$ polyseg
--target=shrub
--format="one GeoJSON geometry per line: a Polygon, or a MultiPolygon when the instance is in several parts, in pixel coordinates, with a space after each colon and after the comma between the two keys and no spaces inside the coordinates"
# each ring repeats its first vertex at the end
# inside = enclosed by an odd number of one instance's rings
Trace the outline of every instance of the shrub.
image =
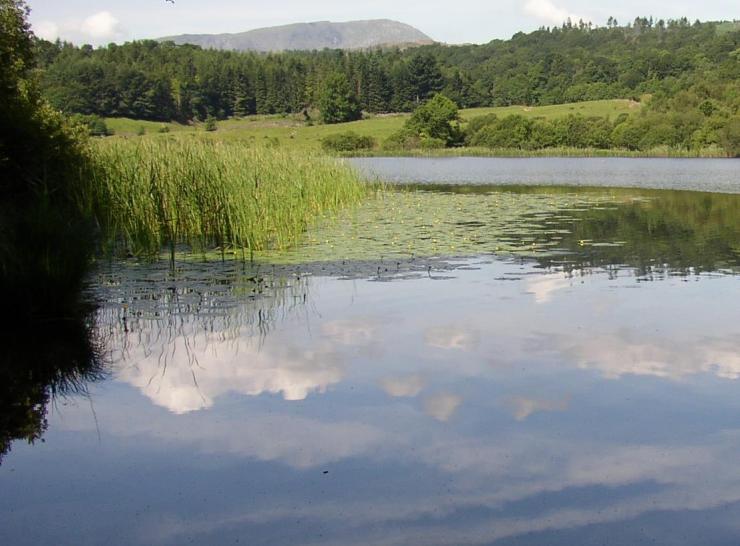
{"type": "Polygon", "coordinates": [[[720,143],[728,155],[732,157],[740,157],[740,116],[735,116],[729,120],[725,126],[720,132],[720,143]]]}
{"type": "Polygon", "coordinates": [[[640,145],[640,141],[642,137],[642,130],[633,122],[629,118],[623,122],[615,126],[612,132],[611,137],[612,142],[616,147],[632,150],[637,150],[640,145]]]}
{"type": "Polygon", "coordinates": [[[375,147],[376,141],[372,136],[360,135],[352,131],[348,132],[333,134],[322,139],[321,143],[323,148],[328,151],[343,152],[347,152],[371,149],[375,147]]]}
{"type": "Polygon", "coordinates": [[[466,130],[466,135],[471,136],[476,133],[485,126],[490,125],[494,123],[498,120],[498,116],[493,113],[485,115],[476,117],[470,120],[467,125],[466,130]]]}
{"type": "Polygon", "coordinates": [[[390,135],[382,144],[383,149],[390,150],[413,149],[415,143],[418,143],[418,137],[415,137],[402,129],[390,135]]]}
{"type": "Polygon", "coordinates": [[[432,149],[441,149],[447,147],[447,144],[444,140],[424,135],[419,138],[418,146],[417,147],[421,149],[431,150],[432,149]]]}
{"type": "Polygon", "coordinates": [[[384,144],[384,148],[391,149],[443,148],[462,143],[464,134],[460,127],[460,119],[457,105],[451,100],[443,95],[437,94],[430,100],[417,108],[401,130],[391,135],[384,144]]]}
{"type": "Polygon", "coordinates": [[[557,145],[579,148],[609,148],[611,144],[611,135],[613,128],[608,119],[596,117],[586,117],[579,115],[569,115],[567,117],[554,121],[555,125],[558,126],[561,137],[557,145]]]}
{"type": "Polygon", "coordinates": [[[473,146],[483,146],[493,148],[517,148],[524,149],[530,147],[530,139],[533,122],[520,115],[510,115],[485,126],[469,139],[473,146]]]}
{"type": "Polygon", "coordinates": [[[452,100],[441,94],[437,94],[430,100],[417,108],[405,125],[405,129],[414,134],[444,141],[446,147],[460,143],[462,139],[462,134],[459,123],[460,119],[457,105],[452,100]]]}
{"type": "Polygon", "coordinates": [[[217,130],[218,127],[217,124],[216,118],[212,116],[208,116],[205,121],[204,126],[204,130],[208,132],[212,132],[217,130]]]}
{"type": "Polygon", "coordinates": [[[713,102],[709,100],[704,100],[698,107],[699,111],[705,116],[708,117],[712,115],[718,108],[713,102]]]}
{"type": "Polygon", "coordinates": [[[386,139],[383,144],[383,148],[387,150],[417,150],[422,149],[426,150],[447,148],[447,144],[444,140],[426,135],[418,135],[408,131],[402,130],[393,134],[386,139]]]}
{"type": "Polygon", "coordinates": [[[70,119],[74,122],[85,127],[90,136],[109,136],[113,134],[113,131],[109,129],[104,119],[96,115],[88,115],[76,114],[70,119]]]}
{"type": "Polygon", "coordinates": [[[564,138],[560,127],[550,121],[543,119],[534,119],[530,129],[530,145],[531,149],[540,149],[557,147],[562,145],[564,138]]]}

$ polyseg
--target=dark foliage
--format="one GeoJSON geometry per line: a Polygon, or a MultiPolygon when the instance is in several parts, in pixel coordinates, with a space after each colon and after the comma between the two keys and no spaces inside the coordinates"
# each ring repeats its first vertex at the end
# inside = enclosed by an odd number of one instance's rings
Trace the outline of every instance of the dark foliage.
{"type": "Polygon", "coordinates": [[[369,112],[410,111],[440,90],[463,108],[478,106],[544,105],[594,99],[639,98],[645,94],[670,97],[695,85],[703,85],[702,110],[708,116],[715,105],[724,105],[736,116],[740,99],[740,28],[734,23],[689,23],[686,19],[666,21],[639,18],[627,26],[617,27],[613,21],[606,27],[567,24],[480,45],[447,46],[439,44],[406,50],[288,52],[279,54],[237,53],[146,41],[100,48],[39,41],[35,44],[41,61],[43,90],[53,105],[71,112],[156,120],[183,120],[303,111],[307,106],[318,106],[328,79],[342,73],[362,109],[369,112]]]}
{"type": "Polygon", "coordinates": [[[22,0],[0,0],[0,179],[0,284],[4,289],[5,304],[14,312],[0,337],[0,461],[16,438],[32,442],[40,438],[46,427],[46,407],[54,395],[74,392],[84,387],[84,381],[100,376],[98,349],[92,339],[90,322],[91,306],[80,304],[83,279],[87,269],[94,237],[86,218],[79,190],[88,163],[85,149],[84,128],[70,123],[41,99],[31,75],[33,66],[32,41],[26,18],[29,11],[22,0]]]}
{"type": "Polygon", "coordinates": [[[321,142],[324,149],[328,151],[344,152],[348,152],[371,149],[375,147],[376,143],[375,139],[370,136],[360,135],[351,131],[334,134],[323,138],[321,142]]]}
{"type": "Polygon", "coordinates": [[[87,382],[101,379],[105,376],[98,343],[95,339],[91,322],[92,306],[75,305],[68,308],[65,318],[33,323],[20,331],[4,331],[0,337],[0,463],[14,440],[23,440],[32,443],[40,439],[47,428],[46,414],[49,403],[55,397],[84,393],[87,382]]]}
{"type": "Polygon", "coordinates": [[[650,101],[639,114],[618,116],[614,119],[571,115],[558,119],[526,118],[520,115],[513,115],[499,118],[495,115],[481,116],[470,121],[466,129],[466,143],[471,146],[532,150],[558,147],[608,149],[617,148],[635,151],[648,151],[661,147],[670,149],[697,152],[710,147],[720,147],[730,157],[740,156],[740,117],[732,114],[731,108],[718,102],[710,111],[706,106],[708,100],[701,96],[703,86],[697,85],[667,101],[656,98],[650,101]]]}
{"type": "Polygon", "coordinates": [[[85,129],[70,123],[46,104],[39,94],[32,78],[32,40],[26,20],[27,11],[23,2],[18,0],[0,0],[0,125],[3,129],[0,135],[0,284],[6,288],[5,300],[15,312],[13,320],[17,322],[63,316],[71,303],[77,301],[94,242],[94,231],[84,213],[85,207],[81,187],[89,165],[84,136],[85,129]]]}
{"type": "Polygon", "coordinates": [[[340,123],[357,120],[361,118],[361,109],[357,96],[351,88],[349,82],[344,74],[337,72],[326,79],[324,83],[322,92],[319,98],[318,106],[320,110],[322,119],[326,124],[340,123]]]}
{"type": "Polygon", "coordinates": [[[452,100],[441,94],[436,94],[433,98],[417,107],[402,129],[389,137],[385,144],[386,148],[400,148],[404,149],[423,148],[439,148],[450,147],[461,143],[463,136],[460,126],[458,107],[452,100]]]}

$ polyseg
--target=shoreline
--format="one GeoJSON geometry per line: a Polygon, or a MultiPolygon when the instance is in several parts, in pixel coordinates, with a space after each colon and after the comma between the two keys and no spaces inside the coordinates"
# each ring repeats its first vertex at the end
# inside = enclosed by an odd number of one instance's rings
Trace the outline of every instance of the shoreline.
{"type": "Polygon", "coordinates": [[[409,157],[414,158],[455,158],[459,157],[506,158],[600,158],[604,157],[613,158],[628,158],[679,159],[683,158],[694,159],[739,159],[729,156],[720,149],[706,149],[698,152],[674,150],[667,150],[633,151],[620,149],[553,148],[537,150],[505,149],[492,149],[473,147],[462,147],[426,150],[419,149],[411,150],[373,150],[345,152],[332,154],[342,158],[380,158],[384,157],[395,158],[409,157]]]}

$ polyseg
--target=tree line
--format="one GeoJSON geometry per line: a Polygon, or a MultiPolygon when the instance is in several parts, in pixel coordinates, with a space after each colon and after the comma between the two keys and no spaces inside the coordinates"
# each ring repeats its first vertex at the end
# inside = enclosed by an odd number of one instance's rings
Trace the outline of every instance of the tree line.
{"type": "MultiPolygon", "coordinates": [[[[698,153],[711,148],[720,149],[730,156],[740,156],[740,116],[737,109],[713,97],[710,88],[698,84],[669,98],[662,96],[648,100],[639,113],[629,115],[624,113],[612,118],[571,114],[557,119],[528,118],[518,115],[499,117],[493,114],[472,119],[464,131],[465,145],[493,148],[511,148],[527,150],[554,148],[570,148],[619,149],[648,152],[660,148],[698,153]]],[[[728,93],[724,86],[720,86],[718,96],[723,97],[728,93]]]]}
{"type": "Polygon", "coordinates": [[[737,109],[740,80],[740,26],[736,23],[691,23],[685,19],[665,21],[640,18],[623,27],[612,19],[606,27],[570,23],[480,45],[449,46],[438,44],[416,48],[361,51],[328,50],[307,52],[261,53],[206,50],[196,46],[140,41],[97,48],[40,40],[35,42],[41,88],[52,105],[67,112],[160,121],[224,118],[257,114],[298,113],[339,101],[355,117],[360,110],[372,113],[413,111],[419,104],[441,92],[461,107],[556,104],[585,100],[640,97],[645,94],[670,97],[699,83],[710,89],[713,100],[737,109]],[[340,88],[334,97],[326,97],[326,89],[340,88]]]}
{"type": "Polygon", "coordinates": [[[699,154],[720,153],[733,157],[740,157],[740,115],[726,105],[706,97],[706,87],[698,85],[679,93],[675,97],[651,99],[635,114],[622,113],[614,118],[573,114],[555,118],[528,117],[518,114],[499,116],[493,113],[474,117],[464,125],[456,104],[446,96],[438,94],[418,107],[400,130],[394,133],[381,143],[370,137],[357,134],[351,131],[330,135],[321,141],[325,149],[340,152],[350,152],[375,148],[380,143],[385,150],[409,150],[445,148],[463,146],[504,150],[541,150],[558,148],[590,149],[599,150],[618,149],[631,151],[654,152],[658,150],[699,154]]]}

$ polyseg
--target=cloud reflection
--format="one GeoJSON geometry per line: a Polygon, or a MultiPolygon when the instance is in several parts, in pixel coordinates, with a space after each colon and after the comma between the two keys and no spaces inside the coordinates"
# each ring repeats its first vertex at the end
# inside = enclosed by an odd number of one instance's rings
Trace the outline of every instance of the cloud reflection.
{"type": "Polygon", "coordinates": [[[412,376],[388,378],[381,380],[381,386],[386,393],[393,397],[414,397],[418,395],[424,387],[426,382],[420,375],[410,375],[412,376]]]}
{"type": "Polygon", "coordinates": [[[560,400],[550,400],[533,398],[519,397],[515,397],[508,400],[507,404],[516,420],[523,421],[535,413],[544,412],[562,412],[568,409],[570,402],[570,397],[560,400]]]}
{"type": "Polygon", "coordinates": [[[462,402],[462,398],[456,395],[445,393],[440,393],[428,397],[423,401],[424,410],[426,414],[441,422],[448,422],[462,402]]]}
{"type": "Polygon", "coordinates": [[[547,275],[539,275],[533,278],[528,279],[525,283],[526,292],[534,294],[536,304],[544,304],[551,301],[555,293],[568,288],[572,286],[573,280],[563,274],[551,274],[547,275]]]}
{"type": "Polygon", "coordinates": [[[653,376],[672,379],[678,379],[691,375],[703,373],[711,373],[721,378],[735,380],[740,378],[740,348],[736,340],[722,339],[693,339],[663,338],[630,331],[622,331],[615,334],[599,334],[580,340],[576,343],[571,339],[562,339],[563,353],[573,360],[579,368],[600,370],[606,378],[616,379],[626,375],[653,376]]]}
{"type": "Polygon", "coordinates": [[[133,385],[156,404],[179,414],[210,408],[217,397],[230,392],[254,396],[266,393],[282,395],[285,400],[294,401],[303,400],[312,392],[324,392],[328,386],[338,383],[344,375],[344,367],[331,345],[321,344],[315,348],[302,348],[289,344],[272,344],[261,348],[244,340],[225,341],[219,336],[205,332],[189,336],[180,336],[154,347],[139,345],[128,353],[126,361],[135,364],[121,366],[115,378],[133,385]]]}
{"type": "Polygon", "coordinates": [[[473,349],[478,345],[480,340],[477,332],[470,329],[457,327],[453,325],[442,327],[435,327],[427,329],[425,333],[425,340],[428,345],[434,348],[449,350],[459,350],[468,351],[473,349]]]}
{"type": "Polygon", "coordinates": [[[336,320],[324,323],[321,329],[324,336],[338,343],[349,346],[363,346],[371,344],[376,336],[378,325],[373,319],[349,319],[347,320],[336,320]]]}

